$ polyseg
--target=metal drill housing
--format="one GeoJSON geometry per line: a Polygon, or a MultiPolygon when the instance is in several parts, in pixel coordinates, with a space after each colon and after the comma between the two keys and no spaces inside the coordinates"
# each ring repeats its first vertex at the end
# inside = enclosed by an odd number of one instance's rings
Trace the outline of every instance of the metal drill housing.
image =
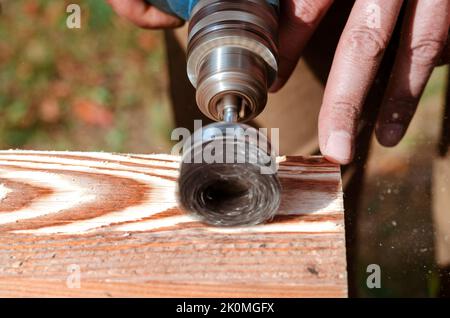
{"type": "Polygon", "coordinates": [[[239,99],[238,106],[238,121],[245,122],[255,117],[262,112],[266,104],[268,89],[275,79],[278,67],[277,37],[278,31],[278,21],[276,9],[265,0],[202,0],[194,7],[189,28],[187,72],[190,80],[196,89],[196,100],[201,111],[208,117],[216,121],[223,121],[223,98],[229,94],[239,99]]]}

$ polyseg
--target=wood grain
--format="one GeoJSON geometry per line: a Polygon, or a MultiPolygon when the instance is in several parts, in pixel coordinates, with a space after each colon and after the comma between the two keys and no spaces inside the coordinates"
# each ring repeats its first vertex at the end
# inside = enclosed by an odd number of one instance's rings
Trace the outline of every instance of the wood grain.
{"type": "Polygon", "coordinates": [[[176,187],[179,159],[168,155],[123,155],[104,153],[0,151],[0,296],[68,296],[117,297],[122,296],[155,297],[347,297],[347,286],[343,208],[341,184],[339,167],[319,157],[291,157],[280,159],[279,176],[283,187],[282,202],[278,215],[272,222],[259,226],[235,228],[217,228],[205,226],[194,217],[177,208],[176,187]],[[79,269],[80,286],[73,287],[74,268],[79,269]]]}

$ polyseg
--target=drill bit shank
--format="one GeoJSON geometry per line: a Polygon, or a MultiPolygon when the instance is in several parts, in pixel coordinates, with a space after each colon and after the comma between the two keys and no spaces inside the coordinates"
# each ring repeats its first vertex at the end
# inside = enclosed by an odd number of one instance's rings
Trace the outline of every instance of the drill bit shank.
{"type": "Polygon", "coordinates": [[[238,97],[234,95],[230,94],[223,97],[221,104],[223,114],[222,115],[223,121],[227,122],[228,123],[236,123],[238,120],[240,108],[242,104],[242,100],[238,97]]]}

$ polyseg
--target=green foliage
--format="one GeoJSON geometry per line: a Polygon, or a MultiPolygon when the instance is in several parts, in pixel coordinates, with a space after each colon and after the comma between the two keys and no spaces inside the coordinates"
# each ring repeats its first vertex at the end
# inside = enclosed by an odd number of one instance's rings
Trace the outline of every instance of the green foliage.
{"type": "Polygon", "coordinates": [[[85,2],[88,9],[90,13],[89,20],[89,24],[90,28],[99,31],[104,31],[105,28],[111,28],[112,26],[113,12],[109,5],[107,5],[105,1],[93,0],[87,0],[85,2]]]}
{"type": "Polygon", "coordinates": [[[160,125],[156,117],[161,117],[159,111],[153,112],[154,107],[160,109],[161,101],[165,101],[164,60],[162,43],[159,32],[140,30],[126,21],[119,19],[104,0],[67,1],[33,0],[17,0],[4,3],[0,26],[0,148],[18,147],[25,148],[64,149],[149,152],[163,144],[169,145],[167,132],[171,122],[166,120],[160,125]],[[66,6],[72,2],[81,6],[81,29],[69,29],[66,25],[67,14],[66,6]],[[143,126],[142,114],[149,118],[147,127],[155,123],[151,130],[154,136],[148,134],[148,129],[143,126]]]}

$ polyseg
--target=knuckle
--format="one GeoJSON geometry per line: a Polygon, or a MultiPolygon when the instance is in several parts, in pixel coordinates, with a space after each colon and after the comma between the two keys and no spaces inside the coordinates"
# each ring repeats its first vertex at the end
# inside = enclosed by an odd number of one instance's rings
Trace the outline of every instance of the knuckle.
{"type": "Polygon", "coordinates": [[[349,46],[352,55],[359,56],[363,59],[370,58],[375,59],[381,57],[387,47],[388,43],[388,39],[387,35],[382,32],[381,29],[366,27],[368,26],[362,26],[350,30],[347,39],[349,46]]]}
{"type": "Polygon", "coordinates": [[[431,65],[435,65],[438,61],[441,55],[441,53],[445,45],[445,41],[429,38],[431,37],[426,37],[417,40],[411,47],[409,52],[411,59],[412,63],[419,65],[423,65],[427,66],[431,65]]]}

